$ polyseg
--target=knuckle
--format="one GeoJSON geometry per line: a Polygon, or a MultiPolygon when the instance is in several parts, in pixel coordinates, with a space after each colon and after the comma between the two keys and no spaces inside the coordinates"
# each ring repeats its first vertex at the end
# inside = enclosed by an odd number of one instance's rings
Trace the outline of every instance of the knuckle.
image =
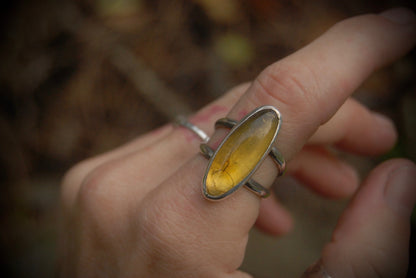
{"type": "Polygon", "coordinates": [[[62,183],[62,203],[64,212],[70,215],[72,220],[82,225],[86,234],[94,233],[102,238],[116,234],[122,230],[122,225],[114,225],[114,223],[120,223],[125,220],[120,215],[120,210],[117,197],[114,188],[118,188],[115,182],[118,172],[111,162],[98,165],[94,160],[90,159],[77,164],[70,169],[65,176],[62,183]]]}
{"type": "Polygon", "coordinates": [[[256,98],[262,103],[277,102],[290,107],[300,107],[302,110],[308,106],[315,105],[318,100],[317,96],[319,91],[319,85],[318,80],[314,74],[313,70],[303,63],[297,63],[292,61],[289,63],[282,61],[269,66],[260,74],[256,80],[256,82],[260,88],[260,90],[256,90],[256,98]]]}
{"type": "Polygon", "coordinates": [[[70,168],[65,174],[62,180],[61,185],[61,199],[64,206],[68,208],[72,206],[75,200],[78,193],[80,187],[85,178],[93,168],[93,166],[90,160],[86,160],[78,163],[70,168]]]}
{"type": "Polygon", "coordinates": [[[106,163],[99,166],[92,170],[84,179],[79,189],[77,196],[77,203],[82,211],[90,215],[96,215],[97,217],[101,216],[105,218],[110,218],[114,209],[117,198],[117,194],[116,190],[120,181],[120,174],[116,167],[114,167],[112,163],[106,163]]]}

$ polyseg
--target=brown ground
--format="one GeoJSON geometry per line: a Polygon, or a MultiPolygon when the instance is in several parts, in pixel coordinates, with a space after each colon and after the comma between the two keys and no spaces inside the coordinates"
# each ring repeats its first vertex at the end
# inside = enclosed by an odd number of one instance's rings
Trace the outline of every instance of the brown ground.
{"type": "MultiPolygon", "coordinates": [[[[172,119],[174,115],[194,111],[235,85],[254,78],[262,68],[308,43],[334,23],[349,16],[370,12],[379,12],[385,8],[400,5],[405,1],[351,1],[251,0],[247,1],[227,0],[160,1],[144,0],[58,0],[39,1],[11,1],[3,5],[1,18],[0,73],[0,131],[1,227],[0,238],[2,254],[0,270],[10,277],[53,277],[56,273],[57,210],[60,179],[65,171],[77,161],[113,148],[172,119]]],[[[304,268],[318,257],[319,250],[330,235],[330,231],[345,203],[325,200],[315,196],[291,180],[279,181],[276,191],[280,199],[294,214],[297,223],[294,232],[282,239],[274,239],[253,230],[246,259],[242,268],[260,277],[298,277],[304,268]]],[[[416,161],[416,124],[416,87],[414,79],[416,74],[415,51],[392,66],[377,73],[356,92],[355,97],[370,107],[391,116],[398,125],[400,140],[398,145],[388,156],[407,156],[416,161]]],[[[359,169],[362,174],[366,173],[373,163],[384,158],[371,159],[348,157],[359,169]]]]}

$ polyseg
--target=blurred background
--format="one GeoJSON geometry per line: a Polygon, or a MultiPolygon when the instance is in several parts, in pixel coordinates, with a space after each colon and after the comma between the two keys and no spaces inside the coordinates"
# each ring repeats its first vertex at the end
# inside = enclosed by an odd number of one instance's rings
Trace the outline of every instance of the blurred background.
{"type": "MultiPolygon", "coordinates": [[[[301,0],[190,0],[186,1],[138,0],[48,0],[40,1],[29,0],[25,1],[2,1],[0,35],[0,209],[0,273],[5,277],[56,277],[56,249],[60,180],[67,169],[78,161],[111,149],[171,120],[176,114],[189,114],[216,98],[235,85],[252,79],[266,66],[300,48],[318,36],[334,23],[347,17],[369,12],[378,12],[390,7],[404,5],[415,9],[415,3],[402,1],[324,0],[311,1],[301,0]]],[[[319,252],[325,242],[329,240],[331,231],[347,201],[326,200],[316,196],[287,176],[278,182],[276,189],[278,197],[293,214],[297,222],[292,233],[280,239],[271,238],[253,229],[243,269],[259,277],[298,277],[306,267],[319,257],[319,252]]],[[[416,161],[416,54],[415,50],[395,64],[374,74],[353,96],[370,107],[391,117],[397,124],[400,136],[397,146],[388,154],[382,157],[365,158],[341,154],[358,168],[363,177],[374,164],[390,157],[404,156],[416,161]]],[[[416,277],[415,264],[415,233],[413,232],[411,247],[412,254],[409,277],[416,277]]]]}

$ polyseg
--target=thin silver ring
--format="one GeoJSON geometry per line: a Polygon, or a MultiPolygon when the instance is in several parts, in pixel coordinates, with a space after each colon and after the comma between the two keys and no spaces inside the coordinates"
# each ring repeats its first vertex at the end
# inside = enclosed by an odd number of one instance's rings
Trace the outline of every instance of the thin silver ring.
{"type": "MultiPolygon", "coordinates": [[[[246,187],[254,193],[259,196],[263,198],[265,198],[269,196],[270,195],[270,191],[254,180],[250,178],[245,184],[246,187]]],[[[207,159],[211,159],[211,158],[214,154],[214,150],[207,145],[207,144],[204,143],[200,145],[201,154],[202,153],[207,159]]]]}
{"type": "MultiPolygon", "coordinates": [[[[270,156],[274,159],[272,160],[276,163],[278,170],[278,175],[280,176],[284,174],[286,168],[286,164],[285,160],[283,156],[274,145],[271,149],[270,156]]],[[[237,121],[227,118],[221,118],[215,122],[215,128],[223,127],[232,129],[237,123],[237,121]]]]}
{"type": "Polygon", "coordinates": [[[174,122],[176,125],[184,127],[191,131],[201,139],[203,143],[204,143],[208,142],[210,138],[205,132],[195,125],[189,122],[186,117],[182,116],[177,116],[174,122]]]}

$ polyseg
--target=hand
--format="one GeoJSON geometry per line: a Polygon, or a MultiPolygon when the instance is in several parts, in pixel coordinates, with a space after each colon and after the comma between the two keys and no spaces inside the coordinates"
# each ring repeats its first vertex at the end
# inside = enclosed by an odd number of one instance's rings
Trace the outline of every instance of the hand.
{"type": "MultiPolygon", "coordinates": [[[[238,269],[243,259],[249,231],[257,220],[258,227],[269,233],[280,235],[290,231],[291,217],[272,197],[262,200],[247,190],[241,189],[222,202],[211,202],[204,199],[201,192],[201,181],[208,161],[198,153],[199,141],[189,130],[167,125],[113,151],[85,161],[74,167],[65,177],[62,189],[64,220],[61,241],[61,272],[64,277],[251,277],[238,269]]],[[[319,38],[306,47],[265,69],[252,83],[237,87],[193,116],[189,120],[212,135],[211,145],[224,137],[227,131],[223,129],[213,130],[214,120],[226,116],[237,120],[260,105],[272,105],[278,108],[284,118],[275,144],[288,161],[288,173],[303,181],[320,194],[331,197],[341,197],[351,195],[358,186],[358,179],[353,169],[326,150],[325,146],[332,145],[346,151],[370,155],[382,153],[394,145],[396,135],[392,122],[372,112],[348,97],[374,70],[398,58],[411,49],[416,40],[416,20],[408,10],[398,9],[379,15],[364,15],[340,22],[319,38]]],[[[409,233],[409,217],[416,198],[416,168],[411,162],[404,160],[392,160],[376,168],[362,185],[340,220],[331,242],[323,250],[321,262],[331,277],[403,277],[406,270],[409,233]]],[[[266,159],[255,175],[255,179],[266,187],[270,187],[276,176],[276,167],[270,159],[266,159]]]]}

